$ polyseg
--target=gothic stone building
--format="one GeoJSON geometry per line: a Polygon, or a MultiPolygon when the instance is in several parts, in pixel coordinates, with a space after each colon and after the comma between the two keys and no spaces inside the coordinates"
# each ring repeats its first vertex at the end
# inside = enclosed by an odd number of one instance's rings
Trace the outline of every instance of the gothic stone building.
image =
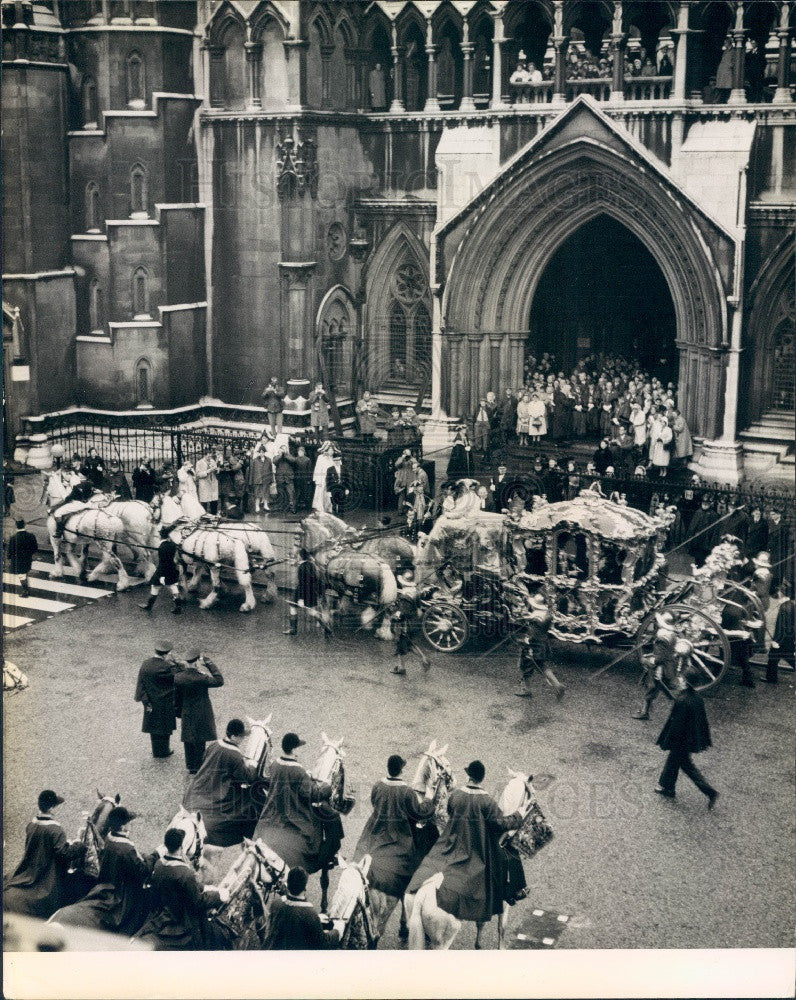
{"type": "Polygon", "coordinates": [[[553,350],[561,368],[598,349],[628,355],[676,383],[704,473],[729,481],[760,460],[773,461],[793,435],[794,220],[796,107],[791,84],[793,4],[763,0],[498,0],[378,2],[259,0],[3,0],[4,335],[7,421],[15,431],[22,417],[74,406],[111,410],[180,407],[210,396],[232,404],[256,404],[268,376],[323,378],[342,403],[367,386],[389,399],[425,397],[428,438],[441,442],[486,391],[520,385],[525,354],[553,350]],[[542,78],[514,74],[518,62],[534,63],[542,78]]]}

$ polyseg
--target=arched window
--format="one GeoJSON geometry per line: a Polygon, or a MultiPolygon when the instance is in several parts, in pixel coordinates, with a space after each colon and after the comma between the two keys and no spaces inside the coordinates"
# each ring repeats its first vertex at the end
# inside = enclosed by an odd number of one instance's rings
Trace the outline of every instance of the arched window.
{"type": "Polygon", "coordinates": [[[131,170],[130,177],[130,185],[131,217],[145,217],[148,215],[147,192],[147,177],[145,168],[140,164],[135,164],[131,170]]]}
{"type": "Polygon", "coordinates": [[[98,185],[93,180],[86,185],[85,204],[85,226],[86,232],[90,233],[99,232],[101,215],[100,206],[100,194],[98,185]]]}
{"type": "Polygon", "coordinates": [[[432,324],[428,309],[422,301],[417,307],[414,314],[414,360],[415,366],[422,370],[427,376],[430,372],[432,345],[432,324]]]}
{"type": "Polygon", "coordinates": [[[126,64],[127,102],[129,107],[141,109],[145,107],[146,92],[145,65],[144,59],[139,52],[133,51],[127,56],[126,64]]]}
{"type": "Polygon", "coordinates": [[[400,381],[405,381],[408,342],[407,337],[407,321],[405,309],[398,301],[393,301],[390,311],[389,326],[389,353],[390,369],[393,375],[400,381]]]}
{"type": "Polygon", "coordinates": [[[139,404],[152,402],[152,391],[151,364],[147,358],[140,358],[136,365],[135,374],[135,390],[136,402],[139,404]]]}
{"type": "Polygon", "coordinates": [[[103,291],[97,279],[93,279],[90,284],[89,289],[89,319],[92,332],[102,332],[104,328],[104,300],[103,291]]]}
{"type": "Polygon", "coordinates": [[[82,82],[81,93],[82,112],[84,129],[94,129],[98,128],[99,115],[98,110],[97,88],[95,79],[91,76],[86,76],[82,82]]]}
{"type": "Polygon", "coordinates": [[[139,267],[134,271],[132,285],[133,319],[148,318],[150,314],[149,301],[149,277],[145,268],[139,267]]]}

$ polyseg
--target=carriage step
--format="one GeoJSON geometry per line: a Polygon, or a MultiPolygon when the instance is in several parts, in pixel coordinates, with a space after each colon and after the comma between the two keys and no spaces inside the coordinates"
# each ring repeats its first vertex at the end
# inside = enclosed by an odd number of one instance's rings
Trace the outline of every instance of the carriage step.
{"type": "MultiPolygon", "coordinates": [[[[114,590],[100,584],[78,584],[48,579],[53,566],[51,562],[36,560],[28,577],[29,595],[23,598],[18,576],[3,572],[3,629],[5,633],[32,625],[66,611],[70,611],[112,594],[114,590]]],[[[105,582],[113,582],[115,577],[105,577],[105,582]]]]}

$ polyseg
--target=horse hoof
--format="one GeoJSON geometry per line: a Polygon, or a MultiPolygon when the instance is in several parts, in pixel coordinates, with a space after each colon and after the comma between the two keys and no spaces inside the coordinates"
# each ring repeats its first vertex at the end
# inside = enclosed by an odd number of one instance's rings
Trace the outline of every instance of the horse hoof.
{"type": "Polygon", "coordinates": [[[248,605],[244,604],[238,609],[242,613],[248,613],[252,611],[254,607],[253,605],[248,605]]]}

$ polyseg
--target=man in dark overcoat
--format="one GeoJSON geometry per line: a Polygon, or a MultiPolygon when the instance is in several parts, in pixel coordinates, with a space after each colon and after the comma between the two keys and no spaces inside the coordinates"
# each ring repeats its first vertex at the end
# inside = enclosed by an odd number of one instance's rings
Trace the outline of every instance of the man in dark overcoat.
{"type": "Polygon", "coordinates": [[[435,813],[433,799],[423,797],[402,779],[401,774],[406,762],[399,754],[392,754],[387,763],[387,777],[380,780],[373,786],[371,794],[372,813],[365,825],[354,852],[355,860],[371,855],[371,865],[368,878],[371,887],[397,900],[402,897],[412,876],[422,859],[416,845],[416,824],[429,822],[435,813]]]}
{"type": "Polygon", "coordinates": [[[3,903],[5,910],[46,920],[61,906],[64,898],[67,874],[69,864],[79,853],[81,844],[69,842],[61,825],[52,814],[53,809],[64,802],[63,798],[50,789],[41,792],[38,798],[38,811],[36,817],[27,825],[25,851],[22,859],[13,873],[4,884],[3,903]]]}
{"type": "Polygon", "coordinates": [[[717,515],[712,506],[710,498],[707,494],[704,494],[701,501],[701,506],[694,514],[688,527],[688,541],[687,550],[694,560],[696,567],[702,566],[707,556],[713,548],[713,540],[714,533],[711,529],[716,522],[717,515]]]}
{"type": "Polygon", "coordinates": [[[315,780],[296,758],[295,751],[306,743],[290,731],[282,738],[282,754],[268,767],[268,795],[254,833],[255,839],[260,838],[285,861],[290,868],[299,865],[310,873],[319,871],[330,858],[331,849],[326,849],[324,823],[312,803],[327,803],[331,796],[331,785],[315,780]]]}
{"type": "Polygon", "coordinates": [[[335,920],[332,927],[325,929],[313,905],[306,899],[307,872],[299,866],[290,869],[287,876],[287,893],[283,898],[275,894],[269,911],[268,928],[263,946],[263,950],[324,950],[336,947],[345,928],[344,920],[335,920]]]}
{"type": "Polygon", "coordinates": [[[225,737],[208,745],[201,765],[190,783],[183,800],[183,807],[188,810],[201,813],[207,832],[206,844],[225,847],[241,843],[244,837],[251,837],[257,821],[257,812],[252,809],[253,804],[248,788],[257,778],[257,767],[245,759],[240,748],[246,734],[245,724],[239,719],[231,719],[227,724],[225,737]]]}
{"type": "Polygon", "coordinates": [[[499,844],[500,833],[520,827],[523,819],[520,812],[505,816],[496,802],[482,787],[486,769],[480,761],[472,761],[465,770],[469,779],[466,786],[451,790],[447,805],[449,819],[445,829],[410,881],[407,893],[416,893],[427,879],[440,872],[445,876],[437,892],[437,902],[440,908],[461,920],[487,922],[502,912],[506,877],[505,859],[499,844]]]}
{"type": "Polygon", "coordinates": [[[214,662],[202,655],[199,649],[192,649],[187,654],[184,662],[174,678],[176,715],[181,718],[181,737],[184,747],[186,765],[189,773],[194,774],[198,771],[204,756],[206,743],[217,738],[214,715],[208,689],[222,686],[224,682],[223,676],[214,662]]]}
{"type": "Polygon", "coordinates": [[[16,524],[17,531],[8,539],[6,549],[7,567],[11,574],[20,578],[20,596],[24,598],[29,597],[29,576],[35,555],[38,550],[38,545],[35,535],[26,529],[26,522],[22,519],[17,519],[16,524]]]}
{"type": "Polygon", "coordinates": [[[144,661],[139,671],[135,695],[135,701],[143,703],[144,709],[141,731],[150,735],[153,758],[166,758],[173,753],[170,747],[170,737],[176,726],[176,720],[174,700],[174,677],[179,668],[179,663],[170,654],[173,647],[169,642],[160,639],[155,646],[155,655],[144,661]]]}
{"type": "Polygon", "coordinates": [[[145,888],[158,857],[157,851],[145,857],[141,856],[129,836],[129,824],[138,815],[122,806],[115,806],[108,815],[108,833],[104,841],[97,884],[81,901],[57,911],[52,917],[52,921],[65,925],[85,927],[130,936],[139,930],[147,917],[151,901],[149,890],[145,888]]]}
{"type": "Polygon", "coordinates": [[[719,794],[707,781],[691,759],[691,754],[702,752],[711,747],[711,735],[703,700],[694,687],[701,679],[701,674],[691,666],[683,674],[684,687],[674,702],[669,717],[658,738],[657,744],[669,753],[655,792],[665,797],[674,798],[676,781],[681,769],[708,798],[708,808],[712,809],[719,794]]]}
{"type": "Polygon", "coordinates": [[[778,683],[778,665],[781,660],[786,660],[792,668],[796,667],[795,655],[796,651],[796,603],[793,598],[794,587],[792,581],[786,580],[783,584],[783,591],[786,595],[786,600],[779,606],[771,645],[768,655],[766,670],[765,681],[774,684],[778,683]]]}

